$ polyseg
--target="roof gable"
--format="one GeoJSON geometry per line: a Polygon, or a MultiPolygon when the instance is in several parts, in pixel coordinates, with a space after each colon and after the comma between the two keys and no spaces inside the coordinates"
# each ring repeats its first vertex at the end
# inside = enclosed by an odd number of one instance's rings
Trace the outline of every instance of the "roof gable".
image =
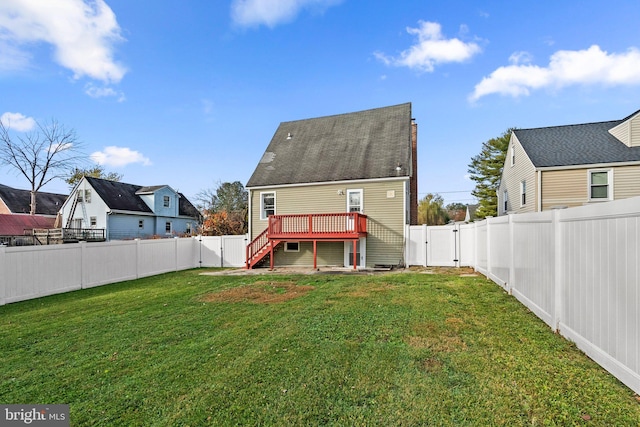
{"type": "MultiPolygon", "coordinates": [[[[0,197],[8,208],[13,213],[30,213],[31,195],[29,190],[25,190],[17,189],[0,184],[0,197]]],[[[67,197],[66,195],[53,193],[41,192],[36,193],[36,214],[41,215],[50,215],[55,216],[62,206],[67,197]]]]}
{"type": "Polygon", "coordinates": [[[281,123],[246,186],[254,187],[306,183],[312,183],[410,176],[411,160],[411,103],[344,114],[281,123]]]}
{"type": "MultiPolygon", "coordinates": [[[[84,177],[87,181],[109,208],[113,210],[117,210],[147,213],[153,213],[153,210],[144,201],[140,196],[142,194],[149,194],[160,189],[167,188],[171,188],[167,185],[149,186],[141,186],[91,177],[84,177]]],[[[180,216],[185,216],[197,218],[201,215],[198,211],[185,196],[180,193],[175,193],[179,196],[178,211],[180,216]]]]}
{"type": "Polygon", "coordinates": [[[609,132],[630,117],[622,120],[572,125],[527,129],[517,129],[513,131],[515,135],[535,167],[551,167],[628,162],[640,161],[640,146],[634,147],[627,146],[609,132]]]}

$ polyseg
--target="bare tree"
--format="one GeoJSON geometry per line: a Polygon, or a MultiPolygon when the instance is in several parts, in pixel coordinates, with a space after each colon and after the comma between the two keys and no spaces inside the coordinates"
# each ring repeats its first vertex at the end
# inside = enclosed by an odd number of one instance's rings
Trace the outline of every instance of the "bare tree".
{"type": "Polygon", "coordinates": [[[69,169],[87,157],[81,152],[82,144],[77,138],[74,130],[67,129],[53,119],[45,124],[37,122],[34,129],[23,134],[10,131],[10,123],[4,123],[0,120],[0,164],[8,165],[16,170],[17,174],[25,177],[31,186],[31,192],[30,215],[36,214],[36,193],[45,185],[54,179],[67,177],[69,169]]]}

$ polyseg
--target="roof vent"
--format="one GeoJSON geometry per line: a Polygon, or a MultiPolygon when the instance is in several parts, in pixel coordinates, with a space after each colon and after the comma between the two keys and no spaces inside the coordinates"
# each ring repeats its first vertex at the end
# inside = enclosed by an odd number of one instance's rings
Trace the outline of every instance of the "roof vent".
{"type": "Polygon", "coordinates": [[[291,140],[293,136],[290,132],[289,132],[286,139],[289,140],[291,140]]]}

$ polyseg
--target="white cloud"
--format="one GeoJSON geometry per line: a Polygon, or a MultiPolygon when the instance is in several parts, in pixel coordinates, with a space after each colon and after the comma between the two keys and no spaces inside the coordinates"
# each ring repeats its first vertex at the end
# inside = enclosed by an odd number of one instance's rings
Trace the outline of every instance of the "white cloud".
{"type": "Polygon", "coordinates": [[[115,15],[104,0],[2,0],[0,4],[0,52],[8,54],[0,56],[0,68],[23,69],[30,58],[25,49],[34,43],[48,43],[54,47],[54,60],[60,65],[73,71],[75,80],[85,76],[93,79],[116,83],[120,81],[126,72],[126,68],[113,59],[114,44],[123,40],[115,15]]]}
{"type": "Polygon", "coordinates": [[[145,166],[152,165],[150,159],[146,157],[139,152],[126,147],[108,146],[103,149],[105,150],[95,152],[90,155],[91,159],[100,165],[105,165],[115,167],[122,167],[134,163],[140,163],[145,166]]]}
{"type": "Polygon", "coordinates": [[[312,9],[322,11],[329,7],[340,3],[343,0],[233,0],[231,6],[231,15],[234,22],[241,26],[254,26],[265,25],[272,28],[279,24],[289,22],[295,18],[302,9],[312,9]]]}
{"type": "Polygon", "coordinates": [[[116,91],[116,90],[110,87],[98,87],[92,84],[87,84],[85,87],[85,93],[91,97],[94,98],[113,97],[117,97],[118,102],[122,102],[126,100],[124,93],[120,91],[116,91]]]}
{"type": "Polygon", "coordinates": [[[5,127],[16,131],[25,132],[30,130],[34,128],[36,124],[35,120],[31,117],[27,117],[20,113],[4,112],[0,117],[0,121],[5,127]]]}
{"type": "Polygon", "coordinates": [[[495,93],[516,97],[529,95],[532,90],[544,88],[560,88],[572,85],[591,85],[598,84],[610,86],[625,85],[640,85],[640,51],[636,48],[631,48],[623,53],[608,53],[595,44],[586,50],[572,51],[558,51],[552,55],[548,67],[543,67],[527,64],[520,64],[517,60],[511,65],[498,68],[476,85],[474,91],[468,99],[473,102],[484,96],[495,93]]]}
{"type": "MultiPolygon", "coordinates": [[[[399,57],[391,57],[379,52],[374,52],[375,57],[387,65],[403,66],[421,71],[432,72],[436,65],[453,62],[462,62],[467,60],[481,51],[480,46],[472,41],[467,43],[457,38],[445,39],[441,31],[441,24],[433,22],[419,21],[419,27],[415,28],[407,27],[407,33],[417,36],[417,41],[414,45],[400,53],[399,57]]],[[[464,34],[467,31],[466,26],[461,26],[461,30],[464,34]]]]}

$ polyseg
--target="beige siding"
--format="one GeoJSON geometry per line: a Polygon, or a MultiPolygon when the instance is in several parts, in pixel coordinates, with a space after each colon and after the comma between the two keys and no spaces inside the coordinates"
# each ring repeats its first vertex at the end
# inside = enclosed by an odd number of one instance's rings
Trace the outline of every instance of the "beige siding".
{"type": "Polygon", "coordinates": [[[536,211],[537,207],[537,186],[535,168],[523,149],[516,136],[512,134],[504,165],[500,187],[498,191],[498,214],[503,215],[508,212],[519,213],[536,211]],[[521,182],[526,181],[526,205],[521,205],[521,182]],[[504,210],[504,195],[505,188],[508,194],[507,201],[507,211],[504,210]],[[515,148],[515,161],[512,166],[511,148],[515,148]]]}
{"type": "Polygon", "coordinates": [[[640,165],[634,166],[627,166],[616,168],[614,170],[614,199],[622,199],[631,197],[640,196],[640,165]]]}
{"type": "Polygon", "coordinates": [[[548,210],[552,208],[561,206],[568,207],[580,206],[588,202],[588,180],[587,169],[542,171],[542,210],[548,210]]]}
{"type": "MultiPolygon", "coordinates": [[[[545,171],[542,174],[543,211],[559,206],[568,207],[580,206],[589,203],[589,198],[588,189],[589,183],[588,172],[593,168],[586,168],[582,169],[573,169],[567,170],[545,171]]],[[[609,168],[599,168],[604,170],[609,169],[613,169],[613,187],[615,200],[638,196],[640,196],[640,165],[609,168]]]]}
{"type": "MultiPolygon", "coordinates": [[[[377,264],[397,264],[403,260],[405,219],[405,180],[393,180],[391,181],[373,181],[345,184],[330,184],[288,187],[277,187],[250,191],[251,211],[250,219],[252,240],[267,227],[267,220],[260,220],[260,194],[272,191],[276,193],[276,214],[325,213],[333,213],[346,212],[346,189],[363,189],[363,211],[368,217],[368,231],[366,247],[366,263],[368,267],[377,264]]],[[[344,242],[318,242],[318,265],[344,265],[344,242]]],[[[285,252],[281,249],[275,257],[276,265],[313,265],[312,243],[301,244],[300,253],[285,252]]]]}
{"type": "Polygon", "coordinates": [[[640,146],[640,114],[638,114],[628,120],[609,130],[610,133],[619,140],[626,145],[630,147],[636,147],[640,146]]]}
{"type": "Polygon", "coordinates": [[[12,213],[8,208],[4,202],[4,201],[0,199],[0,214],[10,214],[12,213]]]}

